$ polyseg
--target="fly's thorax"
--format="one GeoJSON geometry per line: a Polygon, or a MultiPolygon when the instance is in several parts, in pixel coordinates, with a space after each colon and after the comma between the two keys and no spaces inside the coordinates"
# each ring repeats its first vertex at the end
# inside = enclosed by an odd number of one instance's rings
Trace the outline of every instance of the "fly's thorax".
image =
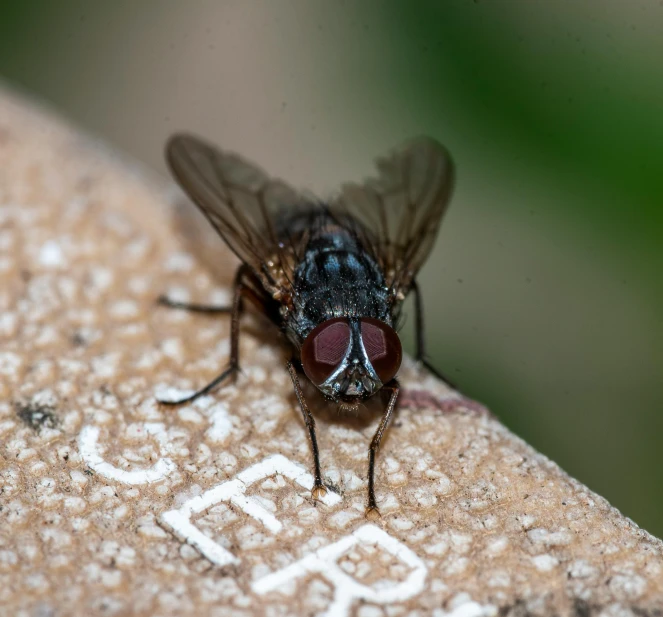
{"type": "Polygon", "coordinates": [[[292,321],[302,340],[316,326],[326,320],[341,317],[353,317],[370,316],[387,323],[391,322],[390,308],[392,299],[380,268],[370,253],[364,249],[349,232],[320,233],[312,237],[295,271],[293,280],[292,321]]]}
{"type": "Polygon", "coordinates": [[[325,321],[312,330],[306,338],[301,349],[301,357],[302,365],[307,376],[321,391],[327,397],[333,400],[366,399],[373,395],[395,376],[400,366],[402,355],[402,348],[397,335],[391,325],[371,317],[338,317],[325,321]]]}

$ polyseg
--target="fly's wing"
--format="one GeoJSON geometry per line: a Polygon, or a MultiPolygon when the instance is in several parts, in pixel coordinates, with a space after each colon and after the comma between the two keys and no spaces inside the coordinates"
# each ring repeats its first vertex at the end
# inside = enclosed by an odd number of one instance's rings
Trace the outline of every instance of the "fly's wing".
{"type": "Polygon", "coordinates": [[[382,268],[388,285],[397,300],[403,299],[408,292],[416,275],[431,251],[453,188],[454,170],[450,155],[443,146],[431,138],[420,137],[410,141],[399,150],[386,157],[377,160],[378,176],[361,184],[351,183],[343,186],[339,197],[332,208],[340,220],[349,221],[366,248],[371,252],[382,268]]]}
{"type": "Polygon", "coordinates": [[[272,296],[281,298],[290,294],[295,247],[278,242],[274,222],[278,210],[298,205],[303,200],[296,191],[281,181],[270,179],[264,171],[235,154],[221,151],[199,139],[189,135],[179,134],[171,137],[166,147],[166,157],[172,173],[182,188],[238,257],[247,264],[272,296]]]}

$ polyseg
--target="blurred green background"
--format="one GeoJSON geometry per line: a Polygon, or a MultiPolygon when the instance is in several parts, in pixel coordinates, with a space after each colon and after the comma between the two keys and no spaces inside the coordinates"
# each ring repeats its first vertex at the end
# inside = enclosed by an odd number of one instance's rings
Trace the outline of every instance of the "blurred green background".
{"type": "Polygon", "coordinates": [[[439,0],[435,2],[180,2],[176,0],[100,3],[43,0],[0,3],[0,77],[51,104],[75,122],[163,173],[162,143],[173,130],[188,129],[241,152],[294,183],[329,193],[340,180],[359,178],[370,171],[373,157],[414,134],[429,133],[447,144],[458,165],[458,187],[438,244],[420,279],[425,296],[430,354],[435,364],[455,379],[465,393],[488,404],[509,427],[654,534],[663,537],[663,310],[663,7],[660,2],[481,0],[439,0]]]}

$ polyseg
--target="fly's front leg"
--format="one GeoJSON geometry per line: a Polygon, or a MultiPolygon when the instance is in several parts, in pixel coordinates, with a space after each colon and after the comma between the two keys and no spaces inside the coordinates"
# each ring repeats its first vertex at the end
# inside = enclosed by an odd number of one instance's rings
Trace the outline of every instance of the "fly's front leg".
{"type": "Polygon", "coordinates": [[[366,511],[366,517],[371,520],[377,520],[380,516],[379,510],[376,503],[374,488],[374,477],[375,457],[380,445],[383,434],[386,429],[391,418],[396,404],[400,389],[398,382],[394,379],[388,385],[384,386],[384,390],[391,390],[391,394],[388,403],[376,432],[371,442],[369,450],[368,479],[368,503],[366,511]]]}
{"type": "Polygon", "coordinates": [[[423,314],[423,305],[420,290],[416,281],[412,281],[411,289],[414,293],[415,311],[416,357],[417,361],[421,362],[423,366],[453,389],[457,389],[456,385],[447,378],[431,364],[426,358],[423,314]]]}
{"type": "Polygon", "coordinates": [[[232,306],[213,306],[181,302],[173,300],[164,295],[162,295],[157,298],[157,303],[162,306],[194,312],[213,314],[223,313],[227,314],[232,312],[233,308],[232,306]]]}
{"type": "Polygon", "coordinates": [[[318,447],[315,429],[315,421],[304,398],[303,391],[292,359],[287,365],[287,369],[290,375],[300,407],[308,432],[313,454],[314,464],[314,484],[312,490],[312,495],[314,499],[319,499],[325,496],[328,491],[322,482],[318,447]]]}
{"type": "MultiPolygon", "coordinates": [[[[231,314],[230,360],[227,368],[220,374],[204,387],[190,395],[177,400],[160,400],[159,402],[166,405],[177,405],[190,402],[206,394],[229,377],[235,377],[239,369],[239,347],[240,319],[243,308],[243,299],[248,298],[260,308],[264,310],[264,303],[252,288],[245,284],[242,280],[246,273],[245,268],[240,268],[235,279],[233,303],[229,310],[231,314]]],[[[206,307],[199,305],[187,305],[168,301],[168,305],[177,308],[186,308],[200,312],[228,312],[225,307],[206,307]]]]}

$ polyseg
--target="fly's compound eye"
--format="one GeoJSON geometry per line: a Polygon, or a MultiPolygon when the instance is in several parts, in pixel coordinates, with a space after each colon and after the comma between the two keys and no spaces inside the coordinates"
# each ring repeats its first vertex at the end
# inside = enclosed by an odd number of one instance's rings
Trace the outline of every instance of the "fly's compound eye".
{"type": "Polygon", "coordinates": [[[361,330],[363,345],[369,360],[382,383],[386,384],[396,375],[400,367],[402,359],[402,347],[398,336],[394,329],[381,321],[371,318],[361,318],[361,330]]]}
{"type": "Polygon", "coordinates": [[[350,345],[351,335],[349,324],[345,318],[335,318],[326,321],[314,328],[304,341],[301,352],[301,359],[303,368],[306,375],[315,385],[320,385],[331,375],[344,358],[350,345]]]}

